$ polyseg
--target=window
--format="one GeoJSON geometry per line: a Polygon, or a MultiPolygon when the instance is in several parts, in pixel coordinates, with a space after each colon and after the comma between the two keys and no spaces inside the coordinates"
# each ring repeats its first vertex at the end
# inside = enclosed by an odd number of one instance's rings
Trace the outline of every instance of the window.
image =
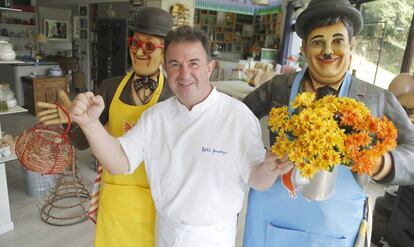
{"type": "Polygon", "coordinates": [[[395,0],[382,0],[365,3],[362,6],[362,11],[364,22],[363,30],[357,37],[357,41],[353,56],[352,67],[356,72],[356,76],[361,79],[374,84],[383,88],[387,88],[392,79],[400,72],[403,57],[407,40],[409,30],[413,16],[413,1],[409,0],[393,1],[395,0]]]}

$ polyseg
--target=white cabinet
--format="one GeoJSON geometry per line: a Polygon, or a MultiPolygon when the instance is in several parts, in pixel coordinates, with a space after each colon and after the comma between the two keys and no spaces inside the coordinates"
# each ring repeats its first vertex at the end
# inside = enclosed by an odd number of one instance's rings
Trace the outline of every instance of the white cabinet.
{"type": "Polygon", "coordinates": [[[14,229],[14,225],[11,219],[10,208],[8,193],[7,184],[7,180],[5,166],[5,162],[10,161],[16,159],[16,157],[13,153],[13,155],[6,158],[1,158],[0,161],[0,234],[1,234],[14,229]]]}
{"type": "MultiPolygon", "coordinates": [[[[14,225],[11,219],[10,208],[9,198],[8,194],[7,181],[5,165],[5,162],[17,159],[16,158],[15,154],[11,154],[13,155],[0,159],[0,234],[7,232],[14,229],[14,225]]],[[[0,115],[8,114],[12,114],[22,112],[26,112],[27,110],[19,106],[15,106],[6,112],[0,112],[0,115]]]]}

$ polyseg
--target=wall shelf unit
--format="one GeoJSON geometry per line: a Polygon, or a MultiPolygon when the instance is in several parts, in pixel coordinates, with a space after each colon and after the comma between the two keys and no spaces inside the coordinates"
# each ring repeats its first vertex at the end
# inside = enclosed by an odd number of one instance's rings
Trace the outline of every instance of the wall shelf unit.
{"type": "Polygon", "coordinates": [[[248,15],[224,12],[207,10],[199,9],[195,9],[195,18],[194,23],[202,30],[209,34],[210,46],[217,45],[219,51],[224,52],[240,53],[252,44],[253,26],[253,16],[248,15]]]}
{"type": "Polygon", "coordinates": [[[276,14],[260,15],[255,16],[254,21],[254,39],[258,46],[265,48],[270,48],[279,49],[280,42],[281,38],[281,33],[282,25],[281,27],[282,19],[282,13],[274,13],[276,14]]]}
{"type": "Polygon", "coordinates": [[[218,50],[222,52],[241,53],[245,52],[248,48],[254,44],[261,48],[271,48],[278,49],[281,38],[281,32],[282,14],[278,13],[262,15],[249,15],[201,9],[195,9],[194,24],[209,35],[210,46],[217,45],[218,50]]]}
{"type": "Polygon", "coordinates": [[[13,48],[18,56],[30,55],[30,50],[26,47],[31,47],[32,51],[37,50],[35,45],[34,38],[37,32],[37,15],[35,11],[31,11],[9,12],[0,12],[0,35],[4,36],[9,38],[11,43],[15,46],[13,48]]]}

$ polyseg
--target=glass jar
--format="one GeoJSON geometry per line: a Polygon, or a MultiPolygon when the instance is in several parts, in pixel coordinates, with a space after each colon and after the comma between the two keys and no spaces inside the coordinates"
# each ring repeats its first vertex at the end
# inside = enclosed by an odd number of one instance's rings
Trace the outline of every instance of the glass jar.
{"type": "Polygon", "coordinates": [[[3,112],[8,111],[8,106],[7,101],[14,98],[14,94],[10,88],[10,85],[5,83],[0,83],[0,112],[3,112]]]}
{"type": "Polygon", "coordinates": [[[6,101],[0,101],[0,112],[4,112],[8,111],[8,106],[6,101]]]}

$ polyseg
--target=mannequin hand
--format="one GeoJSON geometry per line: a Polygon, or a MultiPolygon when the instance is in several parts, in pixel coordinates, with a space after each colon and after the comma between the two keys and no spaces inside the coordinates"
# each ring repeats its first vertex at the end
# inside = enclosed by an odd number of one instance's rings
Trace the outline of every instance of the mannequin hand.
{"type": "MultiPolygon", "coordinates": [[[[41,108],[45,108],[44,110],[40,111],[37,115],[39,122],[45,125],[52,125],[68,123],[68,119],[66,115],[61,108],[60,108],[55,104],[43,102],[37,102],[36,105],[41,108]]],[[[59,90],[58,93],[58,101],[64,109],[68,111],[69,112],[72,106],[72,103],[67,95],[63,90],[59,90]]]]}
{"type": "Polygon", "coordinates": [[[105,106],[103,99],[100,95],[95,95],[91,92],[84,93],[78,94],[72,103],[73,103],[71,111],[71,116],[74,122],[75,122],[81,127],[85,126],[99,120],[98,120],[100,115],[103,111],[105,106]]]}
{"type": "Polygon", "coordinates": [[[266,154],[263,166],[264,170],[267,174],[272,176],[277,175],[282,175],[290,171],[294,166],[294,165],[289,159],[288,161],[288,156],[286,155],[281,159],[278,158],[278,156],[270,152],[266,152],[266,154]]]}
{"type": "Polygon", "coordinates": [[[372,171],[371,178],[378,181],[384,179],[394,168],[393,160],[391,155],[389,152],[382,154],[382,157],[378,158],[374,164],[372,168],[372,171]]]}
{"type": "Polygon", "coordinates": [[[384,160],[383,156],[381,156],[377,158],[374,163],[372,169],[372,174],[376,174],[382,169],[384,160]]]}

